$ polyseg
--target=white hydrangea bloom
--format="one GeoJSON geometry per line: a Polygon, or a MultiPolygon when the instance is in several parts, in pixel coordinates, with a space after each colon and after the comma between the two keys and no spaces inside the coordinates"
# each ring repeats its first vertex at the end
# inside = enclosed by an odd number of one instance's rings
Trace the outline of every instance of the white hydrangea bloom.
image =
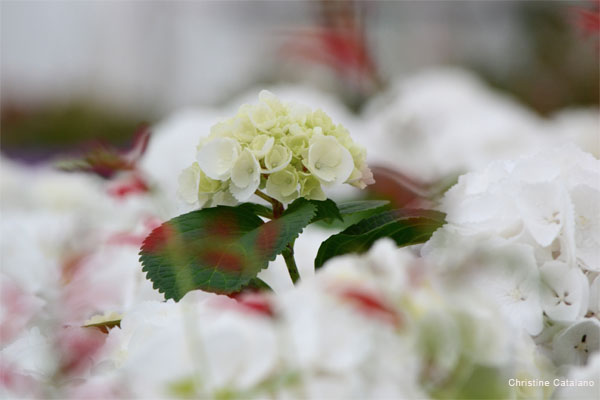
{"type": "Polygon", "coordinates": [[[556,400],[588,399],[597,399],[600,394],[600,352],[590,357],[590,360],[586,366],[578,366],[570,369],[565,379],[559,380],[559,385],[563,385],[557,391],[556,400]]]}
{"type": "Polygon", "coordinates": [[[500,398],[518,398],[518,393],[505,384],[506,370],[539,378],[551,375],[550,368],[532,348],[534,344],[511,327],[493,304],[475,293],[458,290],[435,274],[428,264],[405,250],[399,250],[391,240],[381,240],[365,256],[350,255],[332,259],[313,278],[277,295],[261,294],[235,300],[228,297],[200,292],[190,292],[178,303],[146,302],[125,312],[120,328],[113,328],[109,333],[107,362],[115,366],[106,375],[122,378],[123,389],[133,397],[166,397],[183,396],[209,398],[227,395],[234,398],[294,398],[301,397],[342,399],[349,398],[429,398],[441,392],[446,397],[462,397],[465,382],[451,379],[458,374],[471,370],[463,379],[484,380],[483,388],[494,387],[488,395],[500,398]],[[263,305],[261,313],[247,307],[247,300],[263,305]]]}
{"type": "Polygon", "coordinates": [[[553,358],[558,365],[566,364],[573,365],[585,365],[589,357],[600,352],[600,322],[595,318],[584,318],[573,324],[555,336],[553,346],[553,358]]]}
{"type": "MultiPolygon", "coordinates": [[[[531,255],[528,262],[513,260],[511,267],[503,269],[505,279],[489,266],[497,263],[498,259],[479,259],[480,268],[467,276],[466,282],[476,276],[486,292],[508,307],[510,298],[521,299],[510,306],[511,319],[532,335],[541,335],[536,339],[559,352],[567,350],[565,333],[560,334],[562,327],[580,320],[583,327],[595,326],[597,319],[598,299],[593,284],[599,270],[600,252],[600,161],[573,146],[564,146],[512,161],[494,162],[481,171],[469,173],[460,177],[458,183],[446,193],[441,203],[441,209],[447,213],[448,224],[435,234],[422,250],[425,256],[443,260],[442,265],[448,267],[466,254],[476,255],[489,250],[489,242],[505,243],[506,248],[527,250],[531,255]],[[457,248],[461,248],[460,255],[454,254],[457,248]],[[519,276],[530,277],[520,282],[519,276]]],[[[561,362],[566,362],[567,355],[560,355],[561,362]]]]}
{"type": "Polygon", "coordinates": [[[322,200],[326,198],[321,186],[335,186],[345,183],[361,188],[374,182],[373,176],[366,163],[366,152],[362,147],[353,142],[345,128],[340,125],[334,125],[329,117],[321,110],[314,111],[304,105],[282,102],[270,92],[262,91],[259,95],[259,103],[255,105],[247,104],[241,106],[235,116],[212,127],[210,136],[201,141],[196,157],[197,163],[186,169],[180,176],[180,196],[186,203],[200,207],[231,203],[247,201],[256,190],[266,190],[271,196],[284,203],[288,203],[299,197],[322,200]],[[207,180],[220,181],[223,185],[209,185],[208,190],[201,182],[207,180]]]}

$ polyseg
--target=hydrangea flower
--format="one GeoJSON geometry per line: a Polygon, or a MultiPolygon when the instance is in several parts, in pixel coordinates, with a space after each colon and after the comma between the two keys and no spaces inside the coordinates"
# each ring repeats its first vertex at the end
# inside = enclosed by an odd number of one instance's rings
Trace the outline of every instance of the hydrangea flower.
{"type": "Polygon", "coordinates": [[[179,195],[185,202],[202,207],[247,201],[258,190],[265,190],[268,195],[285,204],[299,197],[317,200],[326,200],[323,188],[346,183],[361,188],[375,181],[367,165],[365,149],[353,142],[343,125],[335,125],[322,110],[313,111],[306,106],[282,102],[270,92],[262,91],[259,96],[259,103],[255,105],[244,104],[234,117],[214,125],[209,136],[199,144],[195,163],[184,170],[179,177],[179,195]]]}
{"type": "MultiPolygon", "coordinates": [[[[486,259],[462,281],[477,280],[489,296],[502,305],[507,305],[511,296],[519,300],[512,303],[508,314],[510,319],[530,334],[536,336],[536,342],[554,352],[557,364],[570,363],[577,355],[561,353],[573,350],[576,344],[566,344],[572,333],[585,329],[598,329],[598,279],[600,268],[600,161],[573,146],[565,146],[512,161],[493,162],[483,170],[461,176],[458,183],[446,193],[440,207],[447,215],[448,224],[434,234],[423,250],[425,255],[439,259],[448,267],[448,261],[457,255],[448,255],[460,247],[462,254],[477,255],[486,249],[486,242],[501,242],[506,249],[528,249],[532,256],[529,262],[515,260],[510,266],[504,267],[509,277],[506,287],[500,287],[502,281],[489,266],[493,261],[486,259]],[[518,275],[531,272],[527,285],[518,284],[518,275]]],[[[576,333],[573,340],[589,339],[584,349],[589,353],[599,351],[596,336],[576,333]]]]}
{"type": "Polygon", "coordinates": [[[393,241],[384,238],[364,255],[348,255],[332,259],[310,279],[278,295],[261,293],[233,298],[199,291],[189,292],[179,303],[154,301],[141,303],[126,312],[119,326],[110,330],[107,340],[103,374],[96,374],[107,386],[116,385],[131,397],[268,398],[423,398],[465,398],[470,386],[475,385],[493,398],[548,398],[550,394],[534,388],[524,395],[505,384],[507,371],[513,376],[527,376],[533,379],[549,379],[555,374],[548,358],[536,351],[535,343],[508,324],[495,305],[473,291],[465,292],[432,269],[430,264],[403,249],[398,249],[393,241]]]}

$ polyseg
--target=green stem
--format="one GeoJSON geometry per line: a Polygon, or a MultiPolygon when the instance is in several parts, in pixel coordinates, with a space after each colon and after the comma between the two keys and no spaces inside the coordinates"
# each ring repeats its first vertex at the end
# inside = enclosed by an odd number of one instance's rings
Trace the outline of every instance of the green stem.
{"type": "Polygon", "coordinates": [[[293,242],[288,244],[287,248],[281,253],[285,261],[288,271],[294,285],[300,278],[299,272],[294,257],[293,242]]]}
{"type": "MultiPolygon", "coordinates": [[[[285,262],[289,273],[294,284],[299,280],[300,276],[295,262],[293,246],[295,241],[288,244],[282,253],[285,262]]],[[[277,219],[282,215],[284,211],[284,207],[282,203],[259,190],[256,190],[255,194],[259,197],[268,202],[272,205],[273,211],[273,219],[277,219]]]]}

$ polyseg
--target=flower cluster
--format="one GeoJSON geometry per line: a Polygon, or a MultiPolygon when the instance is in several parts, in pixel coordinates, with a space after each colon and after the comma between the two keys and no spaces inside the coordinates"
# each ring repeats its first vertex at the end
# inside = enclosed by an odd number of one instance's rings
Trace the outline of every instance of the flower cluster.
{"type": "Polygon", "coordinates": [[[97,385],[132,398],[332,398],[463,398],[477,381],[480,389],[475,398],[485,394],[495,398],[542,398],[548,396],[551,388],[531,388],[523,394],[505,384],[505,371],[537,379],[553,378],[551,363],[536,350],[533,340],[508,326],[490,301],[446,287],[430,267],[390,240],[382,240],[368,253],[361,256],[351,255],[331,260],[312,281],[308,280],[286,292],[278,294],[254,294],[233,298],[198,291],[189,293],[178,303],[153,301],[140,303],[125,313],[120,325],[110,330],[102,357],[96,357],[96,363],[104,367],[80,389],[97,385]]]}
{"type": "Polygon", "coordinates": [[[247,201],[258,189],[265,190],[268,195],[283,203],[288,203],[299,197],[323,201],[326,197],[321,187],[346,183],[361,188],[374,181],[365,161],[366,153],[362,147],[353,142],[347,130],[341,125],[335,125],[322,110],[313,111],[304,105],[282,102],[270,92],[262,91],[259,96],[260,102],[256,105],[242,105],[236,116],[212,127],[210,135],[202,140],[198,147],[196,161],[182,172],[179,179],[180,187],[179,193],[184,200],[199,207],[247,201]]]}
{"type": "MultiPolygon", "coordinates": [[[[557,364],[584,364],[591,353],[600,349],[599,295],[600,281],[600,161],[572,146],[545,152],[511,162],[494,162],[485,170],[464,175],[454,187],[447,192],[442,202],[442,208],[447,214],[448,225],[436,233],[425,247],[424,252],[435,257],[447,257],[442,263],[449,267],[448,249],[462,248],[461,255],[472,254],[476,246],[479,252],[486,247],[488,254],[496,254],[499,248],[512,253],[510,259],[502,261],[505,267],[495,267],[502,260],[498,255],[479,263],[485,265],[471,270],[468,274],[472,281],[497,300],[515,324],[526,329],[542,345],[548,348],[557,364]]],[[[461,280],[463,285],[470,281],[463,276],[461,280]]],[[[456,271],[452,271],[455,276],[461,275],[456,271]]]]}

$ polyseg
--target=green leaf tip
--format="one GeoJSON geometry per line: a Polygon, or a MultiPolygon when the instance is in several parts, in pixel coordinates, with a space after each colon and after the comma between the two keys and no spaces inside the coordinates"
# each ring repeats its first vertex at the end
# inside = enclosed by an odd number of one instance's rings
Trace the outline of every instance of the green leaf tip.
{"type": "Polygon", "coordinates": [[[362,253],[366,251],[379,239],[386,237],[393,239],[399,247],[422,243],[428,240],[435,231],[445,223],[445,214],[437,211],[426,210],[400,209],[398,210],[385,211],[364,219],[337,234],[333,235],[321,244],[315,260],[315,268],[320,268],[328,259],[341,255],[351,253],[362,253]]]}

